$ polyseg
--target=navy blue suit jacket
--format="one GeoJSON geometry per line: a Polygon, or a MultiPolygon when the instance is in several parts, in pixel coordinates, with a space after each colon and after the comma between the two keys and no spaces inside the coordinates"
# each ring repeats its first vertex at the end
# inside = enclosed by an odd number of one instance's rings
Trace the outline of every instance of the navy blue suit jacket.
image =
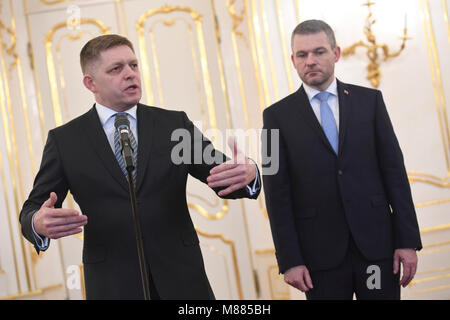
{"type": "MultiPolygon", "coordinates": [[[[380,91],[344,83],[337,81],[340,117],[339,150],[336,155],[326,137],[318,120],[313,111],[303,87],[265,110],[263,115],[264,129],[279,129],[279,172],[274,175],[263,175],[267,208],[280,272],[283,273],[290,268],[299,265],[305,265],[311,270],[325,270],[338,266],[347,251],[350,233],[365,257],[371,261],[392,257],[395,248],[414,248],[420,250],[422,246],[419,229],[402,153],[391,123],[380,91]]],[[[269,144],[262,153],[270,155],[273,146],[269,144]]]]}

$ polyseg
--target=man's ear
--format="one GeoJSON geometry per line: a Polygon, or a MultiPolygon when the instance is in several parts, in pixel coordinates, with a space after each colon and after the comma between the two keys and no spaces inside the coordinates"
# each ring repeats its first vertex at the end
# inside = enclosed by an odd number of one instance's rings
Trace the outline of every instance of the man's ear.
{"type": "Polygon", "coordinates": [[[341,54],[341,48],[339,46],[335,46],[337,47],[334,50],[335,58],[335,62],[338,62],[340,58],[341,54]]]}
{"type": "Polygon", "coordinates": [[[83,78],[83,83],[85,87],[89,90],[94,93],[96,93],[96,87],[95,82],[92,76],[88,74],[85,74],[83,78]]]}

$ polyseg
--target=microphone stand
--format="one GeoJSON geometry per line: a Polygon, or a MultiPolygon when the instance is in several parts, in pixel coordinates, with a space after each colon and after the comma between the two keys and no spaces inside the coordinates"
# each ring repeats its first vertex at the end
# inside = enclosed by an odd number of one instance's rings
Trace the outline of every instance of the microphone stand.
{"type": "Polygon", "coordinates": [[[140,221],[137,210],[137,204],[135,187],[132,173],[136,168],[133,161],[133,151],[127,131],[129,131],[129,121],[125,115],[116,115],[115,126],[119,133],[121,148],[121,152],[126,169],[128,178],[129,191],[131,202],[132,213],[135,226],[135,231],[137,246],[140,268],[144,297],[145,300],[151,300],[150,296],[149,281],[149,275],[148,266],[146,261],[143,241],[143,237],[141,229],[140,221]]]}
{"type": "Polygon", "coordinates": [[[137,213],[137,204],[135,188],[132,175],[132,171],[135,169],[134,165],[127,165],[126,167],[128,174],[128,180],[130,196],[131,199],[132,213],[135,224],[135,230],[137,246],[139,259],[141,276],[144,295],[144,300],[151,300],[150,296],[149,281],[149,274],[148,267],[146,261],[144,247],[143,242],[143,238],[140,224],[140,220],[137,213]]]}

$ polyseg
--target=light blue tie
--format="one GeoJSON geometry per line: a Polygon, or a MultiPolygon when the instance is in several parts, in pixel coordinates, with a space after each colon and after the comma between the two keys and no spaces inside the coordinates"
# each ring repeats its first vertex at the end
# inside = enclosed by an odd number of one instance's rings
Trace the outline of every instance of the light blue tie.
{"type": "MultiPolygon", "coordinates": [[[[128,174],[125,165],[123,157],[121,153],[121,149],[119,141],[119,135],[117,130],[115,130],[114,133],[114,138],[115,156],[127,180],[128,180],[128,174]]],[[[133,155],[135,168],[132,173],[133,181],[135,185],[136,183],[137,171],[137,143],[134,136],[130,128],[130,138],[131,146],[133,150],[133,155]]],[[[117,113],[116,115],[120,114],[124,114],[127,115],[127,113],[117,113]]]]}
{"type": "Polygon", "coordinates": [[[317,94],[316,93],[315,98],[319,99],[321,103],[320,104],[321,124],[325,134],[329,141],[332,147],[336,154],[338,153],[338,132],[336,122],[334,116],[330,107],[327,102],[328,99],[331,94],[328,92],[321,92],[317,94]]]}

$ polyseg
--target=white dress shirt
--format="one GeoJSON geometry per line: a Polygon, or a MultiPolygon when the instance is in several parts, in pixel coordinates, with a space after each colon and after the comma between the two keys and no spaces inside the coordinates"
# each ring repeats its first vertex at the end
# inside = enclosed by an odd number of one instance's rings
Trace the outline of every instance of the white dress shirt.
{"type": "MultiPolygon", "coordinates": [[[[95,107],[97,111],[101,124],[108,139],[108,141],[114,153],[115,152],[114,141],[114,135],[115,127],[114,125],[115,119],[114,115],[119,112],[113,110],[98,103],[96,103],[95,107]]],[[[123,112],[129,114],[128,118],[130,122],[130,128],[132,131],[137,143],[138,143],[137,126],[137,118],[136,114],[137,110],[137,105],[123,112]]]]}
{"type": "MultiPolygon", "coordinates": [[[[339,132],[339,105],[337,87],[337,82],[335,78],[328,88],[325,91],[331,94],[328,99],[328,104],[330,107],[336,122],[337,128],[339,132]]],[[[306,93],[310,103],[317,118],[321,125],[320,101],[318,98],[314,98],[320,91],[316,89],[310,87],[305,84],[303,84],[306,93]]]]}

